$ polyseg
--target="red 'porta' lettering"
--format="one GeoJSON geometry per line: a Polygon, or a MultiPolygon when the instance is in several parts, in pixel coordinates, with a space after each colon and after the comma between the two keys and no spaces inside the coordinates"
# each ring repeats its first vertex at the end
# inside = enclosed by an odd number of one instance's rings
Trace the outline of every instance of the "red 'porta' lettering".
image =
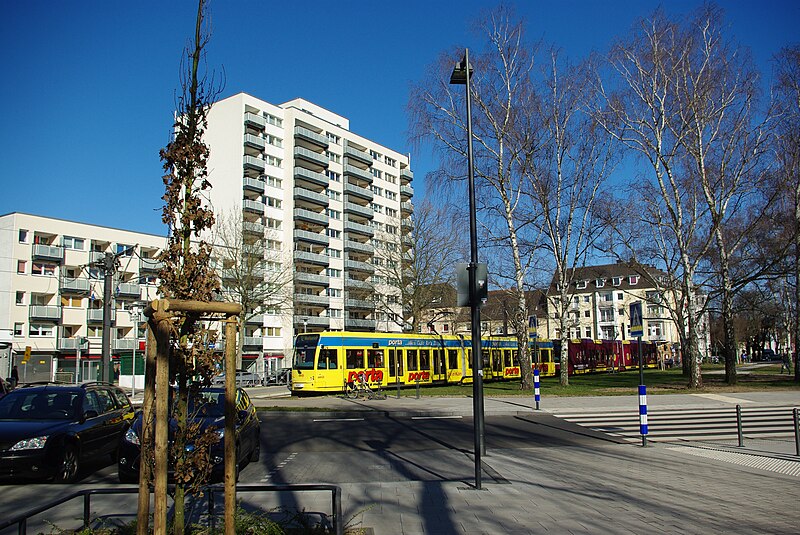
{"type": "Polygon", "coordinates": [[[521,370],[517,367],[513,367],[509,368],[505,368],[505,374],[506,376],[519,375],[520,371],[521,370]]]}
{"type": "Polygon", "coordinates": [[[383,378],[383,371],[378,369],[370,369],[368,370],[356,370],[348,372],[347,378],[347,382],[356,382],[359,378],[359,374],[364,374],[364,380],[369,383],[382,382],[383,378]]]}

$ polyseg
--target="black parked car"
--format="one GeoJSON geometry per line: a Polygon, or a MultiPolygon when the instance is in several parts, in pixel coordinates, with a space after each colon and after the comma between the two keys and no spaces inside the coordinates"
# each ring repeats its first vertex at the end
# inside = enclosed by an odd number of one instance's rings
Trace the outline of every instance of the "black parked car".
{"type": "MultiPolygon", "coordinates": [[[[225,392],[224,388],[211,387],[202,389],[195,395],[190,397],[188,412],[191,419],[200,424],[200,433],[210,428],[215,429],[221,439],[211,447],[211,458],[214,464],[211,475],[212,480],[221,480],[224,475],[224,402],[225,392]]],[[[241,388],[237,388],[236,396],[237,419],[235,432],[237,467],[241,467],[248,462],[258,461],[260,454],[260,425],[255,408],[246,392],[241,388]]],[[[123,436],[120,441],[118,461],[118,476],[122,483],[138,482],[141,445],[142,414],[139,410],[132,425],[123,436]]],[[[170,420],[170,442],[174,432],[175,420],[170,420]]],[[[187,448],[194,447],[190,443],[187,448]]]]}
{"type": "Polygon", "coordinates": [[[112,384],[95,382],[77,385],[53,383],[34,383],[18,387],[0,399],[0,477],[20,477],[53,478],[58,482],[72,482],[77,478],[80,466],[85,462],[110,456],[115,458],[120,437],[124,435],[134,416],[134,410],[125,392],[112,384]]]}

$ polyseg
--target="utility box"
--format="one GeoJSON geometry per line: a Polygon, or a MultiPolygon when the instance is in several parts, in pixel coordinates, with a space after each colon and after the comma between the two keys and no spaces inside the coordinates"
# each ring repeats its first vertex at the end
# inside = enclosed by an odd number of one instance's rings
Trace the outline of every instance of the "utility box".
{"type": "MultiPolygon", "coordinates": [[[[469,263],[456,263],[456,270],[457,294],[457,306],[462,307],[467,307],[471,306],[470,300],[469,283],[469,263]]],[[[476,293],[477,301],[477,306],[482,306],[486,301],[488,297],[488,263],[477,263],[476,276],[476,284],[477,288],[476,293]]]]}

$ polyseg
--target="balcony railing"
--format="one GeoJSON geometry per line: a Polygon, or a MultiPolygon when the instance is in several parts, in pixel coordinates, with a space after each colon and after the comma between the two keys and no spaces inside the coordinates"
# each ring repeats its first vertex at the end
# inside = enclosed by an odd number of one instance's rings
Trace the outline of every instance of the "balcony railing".
{"type": "Polygon", "coordinates": [[[345,259],[344,265],[346,269],[353,270],[370,273],[374,273],[375,269],[375,265],[365,262],[348,259],[345,259]]]}
{"type": "Polygon", "coordinates": [[[329,177],[323,173],[317,172],[300,167],[294,167],[294,172],[295,180],[307,181],[316,185],[327,187],[329,184],[329,177]]]}
{"type": "Polygon", "coordinates": [[[262,223],[256,222],[243,221],[242,226],[243,231],[246,233],[252,234],[263,237],[264,235],[265,227],[262,223]]]}
{"type": "Polygon", "coordinates": [[[345,307],[349,309],[366,309],[371,310],[375,309],[375,302],[373,301],[362,299],[345,299],[345,307]]]}
{"type": "Polygon", "coordinates": [[[256,148],[262,150],[265,148],[266,144],[264,139],[258,136],[250,134],[244,134],[244,144],[248,146],[256,148]]]}
{"type": "Polygon", "coordinates": [[[367,165],[371,166],[373,162],[373,158],[368,152],[362,151],[346,143],[343,150],[344,156],[355,159],[367,165]]]}
{"type": "Polygon", "coordinates": [[[401,197],[405,199],[413,197],[414,193],[414,191],[412,187],[407,185],[401,185],[400,187],[400,191],[401,197]]]}
{"type": "Polygon", "coordinates": [[[294,149],[294,155],[296,159],[301,159],[307,161],[325,168],[327,168],[329,164],[329,157],[325,154],[317,153],[303,147],[296,147],[294,149]]]}
{"type": "Polygon", "coordinates": [[[294,132],[296,138],[303,139],[312,143],[322,148],[328,149],[329,143],[327,137],[312,131],[312,130],[299,126],[296,126],[294,132]]]}
{"type": "Polygon", "coordinates": [[[374,219],[374,212],[371,207],[363,206],[350,202],[345,201],[343,207],[345,213],[349,213],[356,214],[362,217],[369,219],[374,219]]]}
{"type": "Polygon", "coordinates": [[[345,194],[350,195],[356,196],[367,200],[371,202],[374,198],[374,194],[371,190],[346,182],[344,185],[344,190],[345,194]]]}
{"type": "Polygon", "coordinates": [[[295,304],[300,304],[324,307],[328,307],[330,303],[330,297],[325,295],[314,294],[310,294],[294,293],[294,300],[295,304]]]}
{"type": "Polygon", "coordinates": [[[121,297],[134,297],[138,299],[141,295],[141,286],[137,283],[121,283],[117,288],[117,295],[121,297]]]}
{"type": "Polygon", "coordinates": [[[245,112],[244,117],[244,122],[251,125],[263,130],[266,126],[266,122],[265,118],[259,115],[249,112],[245,112]]]}
{"type": "Polygon", "coordinates": [[[357,223],[350,221],[344,221],[344,230],[347,232],[360,234],[365,236],[374,237],[374,229],[370,226],[357,223]]]}
{"type": "Polygon", "coordinates": [[[310,273],[300,272],[295,272],[294,276],[295,282],[307,284],[328,287],[330,279],[327,275],[322,275],[310,273]]]}
{"type": "Polygon", "coordinates": [[[258,171],[264,171],[266,167],[266,163],[263,159],[247,155],[243,156],[243,164],[245,168],[254,169],[258,171]]]}
{"type": "Polygon", "coordinates": [[[250,200],[245,198],[242,205],[243,209],[253,213],[264,214],[265,204],[259,201],[250,200]]]}
{"type": "Polygon", "coordinates": [[[374,254],[374,246],[368,243],[362,243],[357,241],[351,240],[344,240],[344,251],[353,251],[370,255],[374,254]]]}
{"type": "Polygon", "coordinates": [[[295,241],[301,241],[325,246],[329,245],[329,237],[325,234],[297,229],[293,232],[295,241]]]}
{"type": "Polygon", "coordinates": [[[321,254],[304,251],[295,250],[294,253],[294,258],[295,262],[302,262],[309,263],[317,265],[328,266],[330,262],[330,258],[328,256],[321,254]]]}
{"type": "Polygon", "coordinates": [[[368,290],[372,290],[373,286],[370,282],[362,280],[349,278],[345,278],[345,288],[352,288],[368,290]]]}
{"type": "Polygon", "coordinates": [[[311,222],[325,226],[327,226],[329,221],[328,215],[304,209],[299,208],[295,208],[293,214],[295,220],[299,219],[311,222]]]}
{"type": "Polygon", "coordinates": [[[400,208],[401,207],[401,212],[413,213],[413,204],[410,202],[401,202],[400,208]]]}
{"type": "MultiPolygon", "coordinates": [[[[102,309],[87,309],[87,321],[93,323],[103,322],[103,314],[104,310],[102,309]]],[[[112,309],[111,314],[111,321],[113,324],[116,320],[116,311],[112,309]]]]}
{"type": "Polygon", "coordinates": [[[33,305],[29,306],[29,319],[34,320],[39,320],[58,321],[61,317],[61,306],[33,305]]]}
{"type": "Polygon", "coordinates": [[[264,315],[262,314],[258,314],[247,318],[246,321],[247,324],[252,324],[263,325],[264,321],[264,315]]]}
{"type": "Polygon", "coordinates": [[[88,279],[84,278],[66,278],[61,281],[60,287],[62,292],[79,293],[88,293],[90,289],[90,283],[88,279]]]}
{"type": "Polygon", "coordinates": [[[163,262],[150,258],[141,258],[139,263],[139,267],[140,271],[156,272],[160,271],[163,267],[163,262]]]}
{"type": "Polygon", "coordinates": [[[329,205],[329,199],[327,195],[319,193],[300,187],[294,187],[294,196],[295,200],[300,200],[326,207],[329,205]]]}
{"type": "Polygon", "coordinates": [[[330,318],[326,317],[316,316],[312,316],[294,315],[294,325],[300,328],[305,326],[309,327],[313,327],[320,328],[318,327],[326,328],[330,326],[330,318]]]}
{"type": "Polygon", "coordinates": [[[343,174],[346,176],[352,176],[360,179],[365,181],[369,183],[373,183],[373,178],[372,174],[368,171],[363,170],[357,167],[347,164],[345,164],[343,168],[343,174]]]}
{"type": "Polygon", "coordinates": [[[409,181],[413,180],[413,172],[408,168],[404,168],[400,170],[400,176],[402,180],[406,180],[409,181]]]}
{"type": "Polygon", "coordinates": [[[243,339],[243,345],[246,347],[256,347],[260,348],[263,347],[263,337],[252,337],[245,336],[243,339]]]}
{"type": "Polygon", "coordinates": [[[64,253],[63,247],[50,245],[34,244],[32,248],[32,259],[38,259],[62,262],[64,253]]]}
{"type": "Polygon", "coordinates": [[[345,318],[345,328],[354,328],[371,329],[375,329],[376,324],[375,320],[366,319],[345,318]]]}
{"type": "Polygon", "coordinates": [[[113,340],[113,350],[134,350],[139,348],[139,341],[134,338],[122,338],[113,340]]]}
{"type": "Polygon", "coordinates": [[[265,181],[257,178],[243,177],[243,188],[252,191],[259,193],[264,193],[265,189],[265,181]]]}
{"type": "MultiPolygon", "coordinates": [[[[81,337],[74,338],[59,338],[59,350],[64,351],[70,351],[74,352],[77,351],[81,337]]],[[[87,341],[83,338],[84,342],[81,346],[81,350],[84,351],[88,349],[88,345],[87,341]]]]}

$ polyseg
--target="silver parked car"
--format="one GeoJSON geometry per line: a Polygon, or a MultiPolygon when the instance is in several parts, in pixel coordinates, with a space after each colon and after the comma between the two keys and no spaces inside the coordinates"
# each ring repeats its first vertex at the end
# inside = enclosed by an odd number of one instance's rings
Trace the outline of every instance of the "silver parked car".
{"type": "MultiPolygon", "coordinates": [[[[236,375],[236,387],[261,386],[261,379],[258,374],[242,370],[237,370],[236,375]]],[[[224,386],[225,382],[225,374],[223,373],[213,378],[212,383],[215,386],[224,386]]]]}

